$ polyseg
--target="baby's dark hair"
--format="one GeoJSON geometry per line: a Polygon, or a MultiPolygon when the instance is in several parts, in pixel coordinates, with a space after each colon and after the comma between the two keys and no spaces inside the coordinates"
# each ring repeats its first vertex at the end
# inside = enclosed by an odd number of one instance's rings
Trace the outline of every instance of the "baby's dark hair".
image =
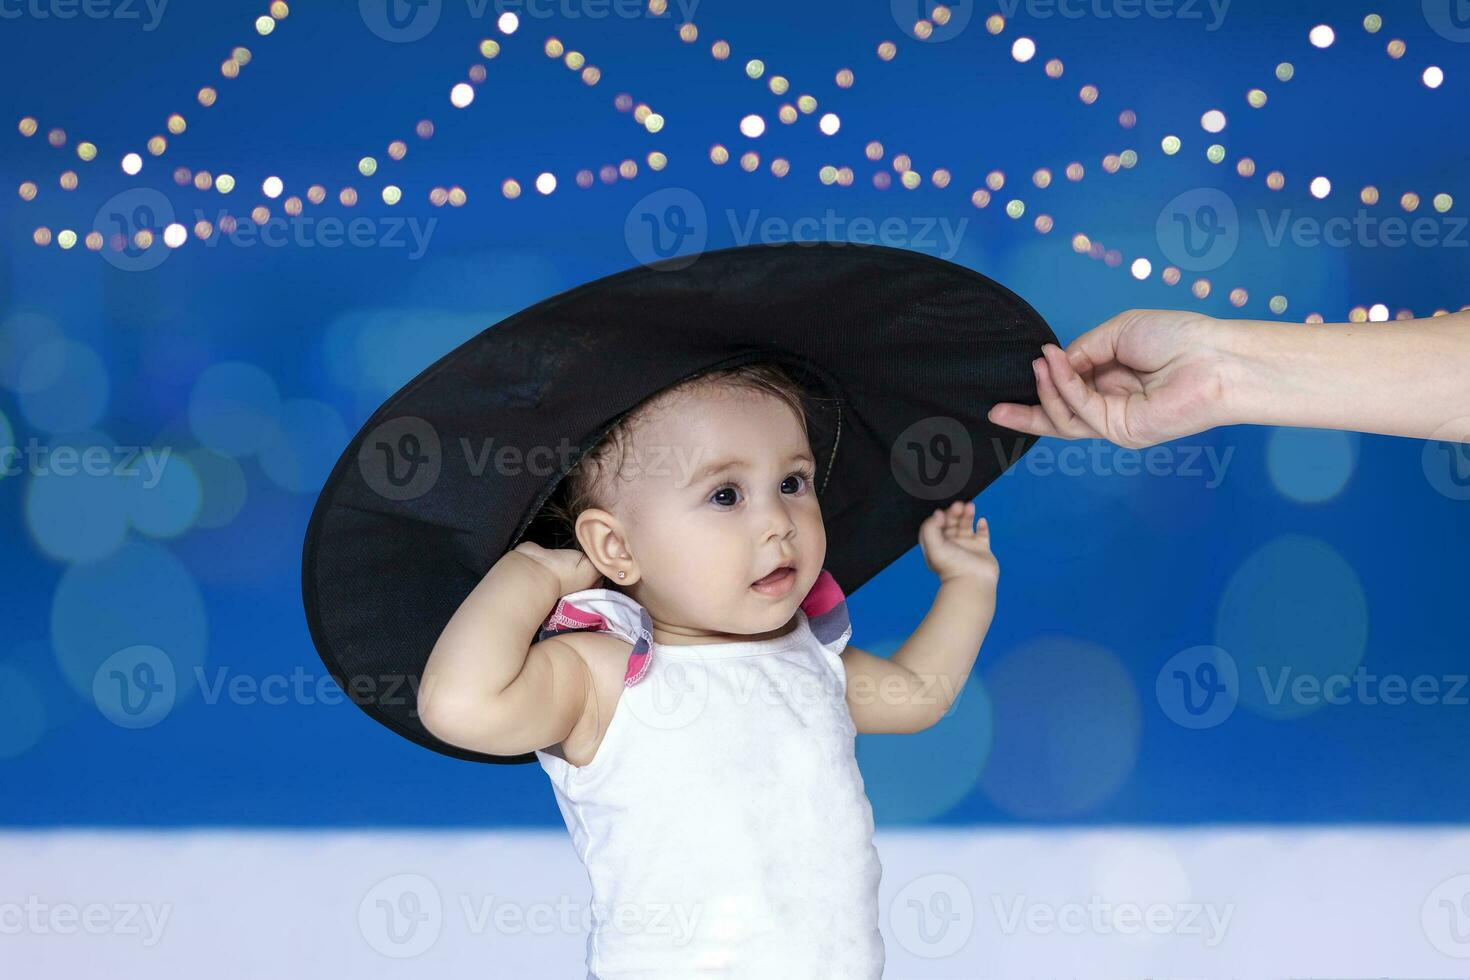
{"type": "Polygon", "coordinates": [[[757,362],[730,368],[712,369],[654,394],[625,413],[593,448],[583,455],[563,479],[543,508],[542,514],[552,522],[557,547],[581,550],[575,531],[577,516],[591,508],[608,508],[612,501],[612,481],[621,475],[628,449],[637,428],[662,406],[679,397],[708,391],[754,391],[777,397],[789,407],[807,432],[808,394],[783,367],[772,362],[757,362]]]}

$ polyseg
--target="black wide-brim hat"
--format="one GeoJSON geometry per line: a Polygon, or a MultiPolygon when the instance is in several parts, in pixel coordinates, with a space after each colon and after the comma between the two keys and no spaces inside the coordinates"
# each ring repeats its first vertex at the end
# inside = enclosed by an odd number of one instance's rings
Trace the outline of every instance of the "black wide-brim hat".
{"type": "Polygon", "coordinates": [[[738,247],[632,268],[550,297],[490,327],[442,357],[385,402],[354,437],[328,477],[308,525],[303,555],[303,596],[311,637],[335,681],[374,719],[416,743],[457,758],[492,763],[532,763],[535,754],[500,757],[469,751],[436,739],[417,718],[415,691],[432,648],[457,608],[499,559],[522,540],[566,548],[541,510],[566,472],[626,411],[665,388],[710,369],[768,360],[784,366],[812,397],[807,422],[828,545],[824,566],[849,595],[916,544],[919,524],[937,507],[976,496],[1029,448],[1036,438],[995,426],[986,417],[995,402],[1037,403],[1033,358],[1055,337],[1041,316],[1013,292],[971,269],[920,253],[875,245],[823,242],[738,247]]]}

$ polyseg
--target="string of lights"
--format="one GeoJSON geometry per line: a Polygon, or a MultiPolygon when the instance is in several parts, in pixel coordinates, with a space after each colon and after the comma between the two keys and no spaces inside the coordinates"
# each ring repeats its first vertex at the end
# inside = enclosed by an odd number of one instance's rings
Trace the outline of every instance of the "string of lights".
{"type": "MultiPolygon", "coordinates": [[[[449,100],[454,109],[468,109],[501,48],[498,40],[487,38],[478,43],[479,61],[450,89],[449,100]]],[[[907,190],[919,189],[925,181],[907,153],[896,153],[871,175],[873,187],[885,191],[895,183],[907,190]]],[[[181,247],[189,236],[181,222],[162,227],[137,228],[131,239],[112,235],[112,248],[181,247]]],[[[590,88],[602,81],[602,70],[553,35],[542,44],[545,55],[564,64],[590,88]]],[[[229,195],[239,183],[234,175],[179,166],[172,175],[180,187],[229,195]]],[[[582,188],[636,178],[639,163],[630,158],[578,171],[574,181],[582,188]]],[[[356,174],[364,180],[387,179],[383,168],[401,163],[408,154],[408,141],[397,137],[387,144],[385,162],[370,153],[357,159],[356,174]]],[[[663,131],[665,117],[627,93],[618,93],[613,105],[651,135],[663,131]]],[[[770,72],[761,58],[749,58],[742,64],[745,78],[761,82],[775,98],[787,99],[793,89],[787,76],[770,72]]],[[[1123,253],[1080,231],[1072,236],[1072,250],[1114,268],[1124,264],[1123,253]]],[[[271,204],[286,191],[282,178],[272,175],[260,180],[262,199],[251,208],[250,218],[260,225],[271,219],[271,204]]],[[[788,126],[816,113],[819,101],[809,92],[779,104],[775,118],[788,126]]],[[[306,204],[324,205],[330,196],[324,183],[311,183],[304,196],[289,195],[279,205],[288,216],[301,215],[306,204]]],[[[1006,185],[1007,174],[996,168],[970,194],[971,205],[984,210],[1006,185]]],[[[938,6],[913,26],[912,35],[922,42],[950,22],[951,10],[938,6]]],[[[469,197],[461,185],[433,186],[427,197],[434,206],[464,207],[469,197]]],[[[1108,175],[1135,168],[1142,160],[1136,149],[1103,154],[1101,168],[1108,175]]],[[[852,186],[854,167],[829,163],[819,166],[816,177],[824,185],[852,186]]],[[[255,23],[256,34],[265,37],[290,14],[287,4],[278,0],[255,23]]],[[[238,219],[222,213],[217,224],[200,219],[192,229],[198,239],[234,231],[238,219]]],[[[1034,62],[1039,52],[1035,39],[1017,36],[1010,45],[1010,59],[1019,64],[1034,62]]],[[[253,56],[248,48],[238,45],[220,67],[223,78],[234,79],[253,56]]],[[[739,121],[740,135],[753,140],[767,133],[764,116],[750,112],[739,121]]],[[[1217,107],[1201,114],[1200,127],[1210,136],[1223,132],[1229,120],[1217,107]]],[[[1308,42],[1320,49],[1331,47],[1337,38],[1331,26],[1320,24],[1308,31],[1308,42]]],[[[832,137],[842,128],[839,114],[828,110],[815,118],[821,134],[832,137]]],[[[1351,319],[1388,319],[1386,305],[1356,306],[1348,313],[1351,319]]],[[[384,182],[376,194],[390,208],[404,200],[400,183],[384,182]]],[[[1031,185],[1044,193],[1055,181],[1052,170],[1044,165],[1031,171],[1031,185]]],[[[1133,279],[1151,279],[1154,261],[1140,255],[1128,264],[1133,279]]],[[[539,194],[550,195],[558,186],[555,174],[543,170],[530,183],[539,194]]],[[[1166,159],[1180,155],[1185,141],[1172,133],[1163,137],[1158,149],[1166,159]]],[[[929,185],[942,190],[954,183],[951,169],[938,166],[929,173],[929,185]]],[[[1004,213],[1015,221],[1027,214],[1027,200],[1018,194],[1005,202],[1004,213]]],[[[359,192],[348,183],[338,189],[334,201],[347,209],[359,204],[359,192]]],[[[708,160],[721,167],[733,159],[731,149],[718,141],[709,147],[708,160]]],[[[1236,174],[1252,180],[1259,171],[1253,157],[1243,154],[1235,159],[1236,174]]],[[[1326,200],[1333,190],[1327,176],[1317,176],[1307,186],[1313,197],[1326,200]]],[[[888,152],[880,139],[867,141],[863,154],[872,164],[884,160],[888,152]]],[[[1436,89],[1444,82],[1443,70],[1431,64],[1420,74],[1425,88],[1436,89]]],[[[739,154],[740,169],[753,173],[761,167],[761,154],[752,148],[739,154]]],[[[497,28],[505,38],[517,33],[519,18],[508,11],[497,18],[497,28]]],[[[1090,82],[1079,87],[1076,97],[1085,106],[1098,104],[1101,89],[1090,82]]],[[[169,138],[160,133],[146,141],[148,155],[161,158],[168,150],[169,138]]],[[[1402,211],[1413,214],[1423,202],[1419,194],[1409,189],[1397,197],[1402,211]]],[[[1245,97],[1250,109],[1264,109],[1271,100],[1263,88],[1250,88],[1245,97]]],[[[1056,228],[1056,217],[1043,211],[1032,219],[1033,230],[1044,235],[1056,228]]],[[[1362,187],[1358,200],[1371,208],[1386,199],[1375,184],[1362,187]]],[[[1215,287],[1207,277],[1198,277],[1189,288],[1196,300],[1208,299],[1215,287]]],[[[129,151],[120,166],[131,177],[142,172],[143,154],[129,151]]],[[[1070,183],[1083,181],[1087,167],[1074,158],[1061,171],[1070,183]]],[[[899,50],[893,41],[883,40],[874,49],[879,62],[893,62],[899,50]]],[[[728,41],[716,40],[708,50],[714,60],[725,63],[733,55],[728,41]]],[[[1001,36],[1009,26],[998,12],[987,17],[984,28],[992,36],[1001,36]]],[[[170,136],[181,136],[189,125],[181,113],[172,113],[165,125],[170,136]]],[[[792,172],[790,160],[777,155],[769,163],[770,174],[780,179],[792,172]]],[[[1281,192],[1288,182],[1280,169],[1262,175],[1267,189],[1281,192]]],[[[521,181],[506,176],[499,186],[504,199],[521,197],[521,181]]],[[[855,71],[844,66],[832,79],[839,91],[853,88],[855,71]]],[[[1047,78],[1060,79],[1066,70],[1062,60],[1053,56],[1042,64],[1047,78]]],[[[84,140],[76,145],[77,157],[86,164],[98,158],[97,146],[84,140]]],[[[676,29],[682,43],[697,43],[699,26],[687,21],[676,29]]],[[[1453,208],[1453,196],[1443,191],[1431,197],[1432,208],[1443,214],[1453,208]]],[[[1164,265],[1159,274],[1165,285],[1177,285],[1184,277],[1178,266],[1164,265]]],[[[1280,84],[1289,83],[1297,71],[1290,61],[1281,61],[1273,73],[1280,84]]],[[[1204,152],[1211,163],[1221,165],[1229,154],[1221,143],[1211,143],[1204,152]]],[[[63,251],[78,244],[77,232],[64,228],[53,237],[63,251]]],[[[419,140],[431,139],[436,129],[431,118],[421,118],[413,129],[419,140]]],[[[217,103],[218,91],[207,85],[197,91],[197,102],[206,109],[217,103]]],[[[80,182],[75,170],[64,170],[57,179],[62,191],[74,191],[80,182]]],[[[37,182],[26,180],[19,187],[20,198],[30,203],[41,195],[37,182]]],[[[649,170],[663,171],[669,158],[655,149],[644,158],[649,170]]],[[[40,123],[29,115],[20,121],[19,132],[27,139],[40,133],[40,123]]],[[[1396,37],[1385,46],[1390,59],[1403,59],[1407,45],[1396,37]]],[[[1250,291],[1238,285],[1227,296],[1239,309],[1249,301],[1250,291]]],[[[1118,115],[1119,126],[1129,131],[1137,125],[1137,113],[1127,108],[1118,115]]],[[[1382,16],[1369,13],[1362,26],[1371,35],[1383,30],[1382,16]]],[[[52,147],[65,147],[68,134],[54,126],[46,136],[52,147]]],[[[32,239],[42,247],[54,241],[49,227],[37,226],[32,239]]],[[[89,251],[100,251],[104,237],[94,229],[82,242],[89,251]]],[[[1290,303],[1278,293],[1266,305],[1279,316],[1290,303]]],[[[667,0],[648,0],[648,12],[657,16],[667,11],[667,0]]],[[[1412,311],[1400,309],[1397,318],[1412,318],[1412,311]]],[[[1306,321],[1321,321],[1321,314],[1311,313],[1306,321]]]]}
{"type": "MultiPolygon", "coordinates": [[[[1073,237],[1073,250],[1116,268],[1123,263],[1123,256],[1080,233],[1073,237]]],[[[989,205],[992,193],[1004,187],[1005,174],[997,169],[986,176],[986,186],[975,190],[970,199],[979,209],[989,205]]],[[[1135,167],[1140,159],[1132,149],[1103,156],[1102,167],[1108,174],[1135,167]]],[[[921,18],[912,30],[915,37],[923,41],[932,35],[934,26],[948,24],[950,11],[937,5],[930,20],[921,18]]],[[[1032,61],[1038,52],[1034,39],[1019,36],[1011,45],[1011,58],[1020,64],[1032,61]]],[[[912,169],[905,154],[893,158],[903,186],[911,190],[920,186],[923,178],[912,169]]],[[[1354,321],[1389,319],[1385,304],[1352,307],[1348,318],[1354,321]]],[[[1227,123],[1225,112],[1213,108],[1201,115],[1200,126],[1208,133],[1222,133],[1227,123]]],[[[1307,36],[1311,44],[1321,50],[1335,42],[1335,31],[1326,24],[1314,26],[1307,36]]],[[[1435,89],[1444,83],[1444,73],[1438,66],[1429,65],[1420,76],[1426,88],[1435,89]]],[[[1129,265],[1134,279],[1149,279],[1153,263],[1141,256],[1129,265]]],[[[1314,198],[1325,199],[1331,192],[1331,183],[1325,176],[1312,179],[1309,189],[1314,198]]],[[[1412,213],[1421,205],[1420,195],[1410,189],[1398,198],[1403,212],[1412,213]]],[[[1251,88],[1246,95],[1247,104],[1254,109],[1264,108],[1270,100],[1263,89],[1251,88]]],[[[1176,156],[1184,145],[1178,136],[1170,134],[1159,143],[1165,156],[1176,156]]],[[[1258,170],[1252,157],[1242,156],[1236,160],[1236,173],[1250,179],[1258,170]]],[[[1377,186],[1370,184],[1361,189],[1359,198],[1366,207],[1376,205],[1382,198],[1377,186]]],[[[1278,192],[1286,186],[1285,174],[1275,169],[1265,175],[1266,188],[1278,192]]],[[[1097,103],[1099,95],[1098,87],[1089,83],[1079,89],[1079,99],[1085,106],[1097,103]]],[[[1211,295],[1212,283],[1201,276],[1191,287],[1192,294],[1201,301],[1211,295]]],[[[1034,170],[1031,181],[1041,191],[1052,183],[1051,171],[1045,167],[1034,170]]],[[[1295,66],[1286,60],[1277,65],[1274,76],[1284,84],[1295,76],[1295,66]]],[[[1007,25],[1000,13],[987,17],[986,28],[991,35],[1000,35],[1007,25]]],[[[1025,201],[1016,197],[1006,204],[1006,215],[1018,220],[1026,211],[1025,201]]],[[[1453,197],[1441,192],[1431,199],[1436,212],[1445,213],[1453,207],[1453,197]]],[[[1217,142],[1206,149],[1206,158],[1215,165],[1223,162],[1228,152],[1217,142]]],[[[1406,43],[1396,37],[1387,44],[1387,56],[1396,60],[1404,57],[1406,43]]],[[[1048,78],[1060,78],[1065,70],[1062,60],[1053,57],[1044,64],[1048,78]]],[[[1055,225],[1051,214],[1037,215],[1033,225],[1040,234],[1048,234],[1055,225]]],[[[893,42],[883,40],[876,50],[880,61],[892,61],[897,52],[893,42]]],[[[1161,272],[1161,280],[1171,287],[1182,280],[1180,269],[1167,265],[1161,272]]],[[[1229,302],[1238,308],[1248,303],[1249,291],[1238,286],[1229,292],[1229,302]]],[[[940,167],[931,174],[931,185],[943,188],[952,180],[949,170],[940,167]]],[[[1267,305],[1274,314],[1281,315],[1289,305],[1286,296],[1274,294],[1267,305]]],[[[1370,13],[1362,22],[1367,33],[1377,33],[1383,26],[1382,16],[1370,13]]],[[[1065,168],[1069,181],[1081,181],[1086,170],[1075,160],[1065,168]]],[[[1133,110],[1124,110],[1119,117],[1120,126],[1131,130],[1138,120],[1133,110]]],[[[874,186],[885,190],[892,182],[886,171],[874,173],[874,186]]],[[[882,144],[876,140],[868,145],[867,156],[872,160],[882,159],[882,144]]],[[[1396,319],[1412,319],[1412,311],[1399,309],[1396,319]]],[[[823,168],[820,178],[832,183],[832,169],[823,168]]],[[[1322,322],[1321,314],[1311,313],[1306,322],[1322,322]]],[[[850,183],[840,169],[836,183],[850,183]]],[[[1441,308],[1432,315],[1446,315],[1449,311],[1441,308]]]]}

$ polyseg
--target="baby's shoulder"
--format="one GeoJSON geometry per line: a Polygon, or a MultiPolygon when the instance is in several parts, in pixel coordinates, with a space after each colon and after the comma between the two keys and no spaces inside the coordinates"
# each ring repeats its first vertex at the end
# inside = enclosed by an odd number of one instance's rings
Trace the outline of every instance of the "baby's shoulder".
{"type": "Polygon", "coordinates": [[[562,742],[546,750],[577,767],[588,765],[594,758],[607,728],[604,719],[610,719],[617,708],[625,686],[624,680],[633,644],[613,633],[587,630],[561,633],[542,641],[557,640],[574,650],[588,669],[593,689],[582,716],[562,742]]]}
{"type": "Polygon", "coordinates": [[[556,639],[572,648],[587,666],[595,682],[600,700],[605,701],[608,693],[616,694],[622,687],[633,644],[615,633],[604,631],[582,630],[555,633],[540,642],[556,639]]]}

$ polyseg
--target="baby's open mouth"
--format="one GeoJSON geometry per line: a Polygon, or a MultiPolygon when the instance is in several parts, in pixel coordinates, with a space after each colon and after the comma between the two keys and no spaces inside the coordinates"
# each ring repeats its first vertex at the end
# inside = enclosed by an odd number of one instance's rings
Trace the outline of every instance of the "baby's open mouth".
{"type": "Polygon", "coordinates": [[[793,566],[787,565],[780,567],[753,583],[751,587],[768,595],[782,595],[789,589],[795,577],[796,572],[793,566]]]}

